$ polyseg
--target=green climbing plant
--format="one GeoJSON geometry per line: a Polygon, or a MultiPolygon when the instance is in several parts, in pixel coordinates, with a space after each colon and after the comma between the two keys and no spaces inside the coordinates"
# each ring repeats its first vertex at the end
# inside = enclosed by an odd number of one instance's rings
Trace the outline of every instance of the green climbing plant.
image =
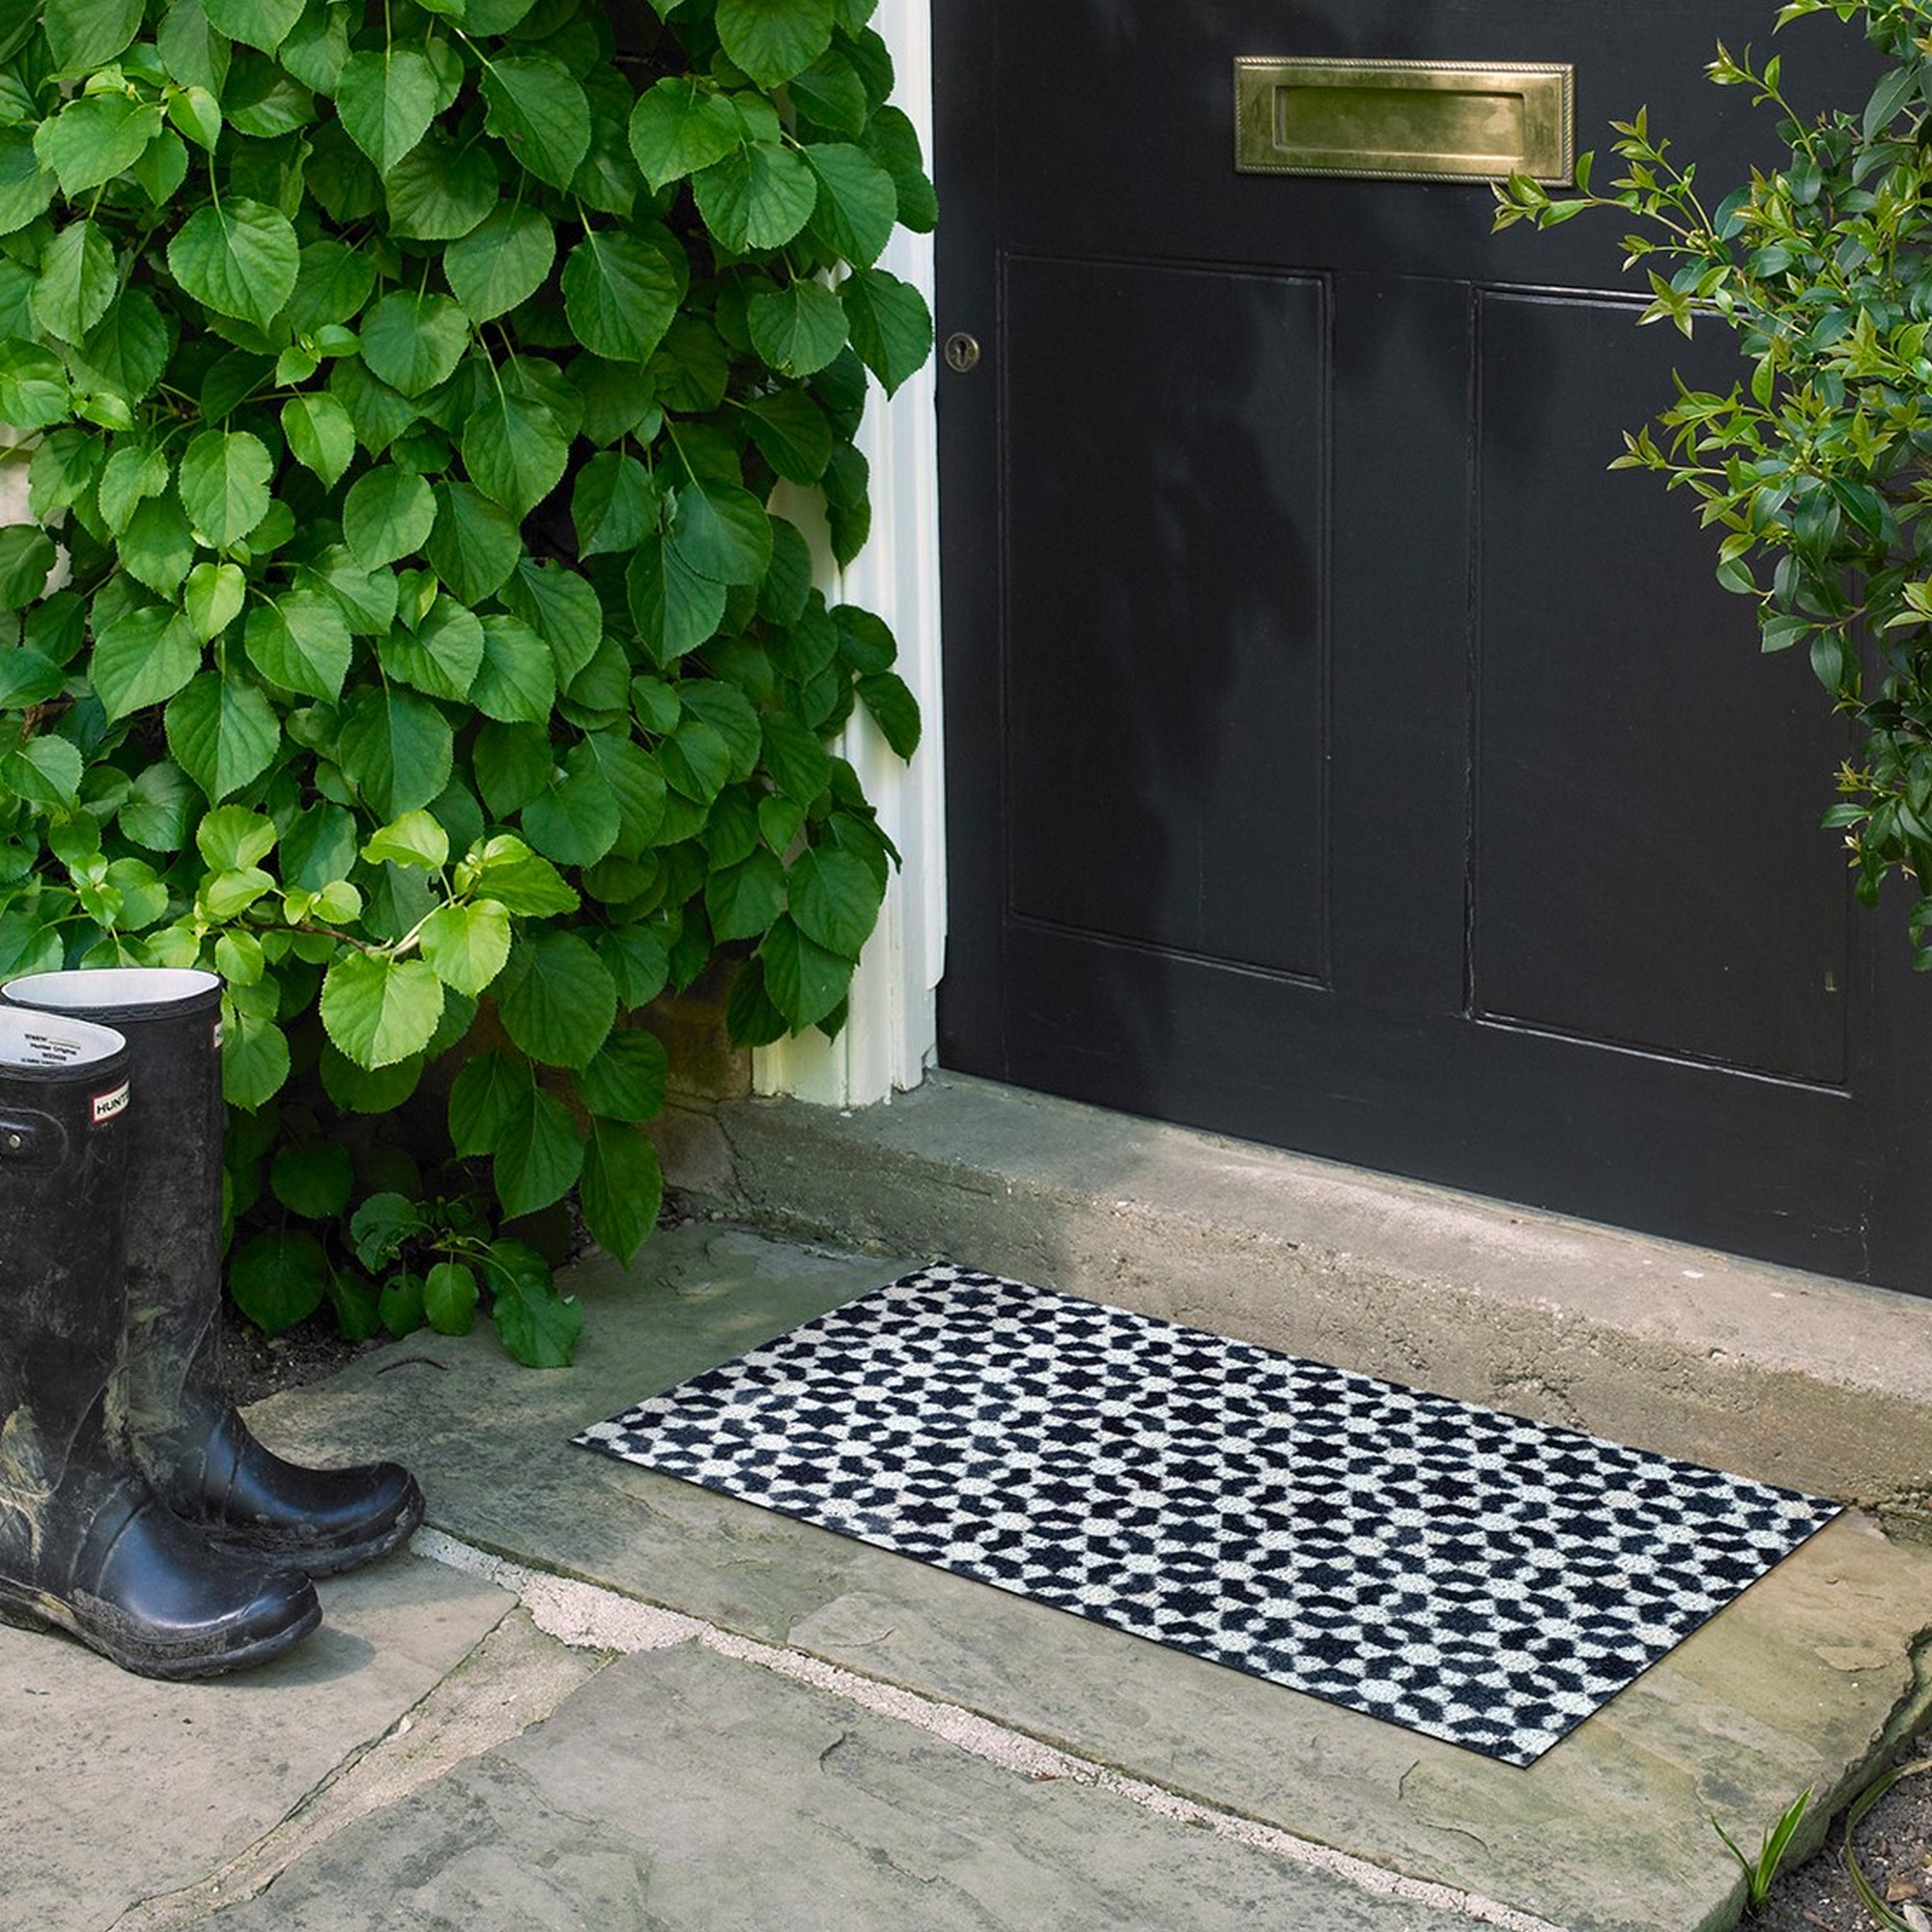
{"type": "Polygon", "coordinates": [[[1681,388],[1651,425],[1631,434],[1618,466],[1652,470],[1696,498],[1717,541],[1719,582],[1756,606],[1765,651],[1803,649],[1831,699],[1862,734],[1861,751],[1836,776],[1840,799],[1825,821],[1847,840],[1861,900],[1875,905],[1889,877],[1912,882],[1906,916],[1918,966],[1932,969],[1932,0],[1792,0],[1776,14],[1778,26],[1820,13],[1861,23],[1885,69],[1867,100],[1806,120],[1789,104],[1780,61],[1719,48],[1707,72],[1715,85],[1745,88],[1776,115],[1784,164],[1738,184],[1713,185],[1639,114],[1614,126],[1621,175],[1594,189],[1592,156],[1579,157],[1574,195],[1516,177],[1498,191],[1497,227],[1525,220],[1544,228],[1597,209],[1637,218],[1624,253],[1647,273],[1652,298],[1643,320],[1731,330],[1745,363],[1740,382],[1724,394],[1681,388]]]}
{"type": "Polygon", "coordinates": [[[535,1364],[567,1360],[582,1320],[536,1252],[502,1227],[575,1193],[593,1236],[628,1260],[655,1223],[663,1187],[645,1123],[662,1105],[666,1055],[637,1009],[734,958],[729,1022],[741,1042],[837,1027],[895,856],[837,741],[857,707],[908,757],[921,726],[886,625],[816,588],[812,531],[848,562],[868,532],[867,467],[854,440],[873,380],[892,392],[929,355],[931,321],[920,294],[878,265],[895,226],[930,227],[934,198],[867,0],[650,0],[615,28],[598,0],[17,0],[0,6],[0,421],[32,436],[31,522],[0,534],[0,973],[101,963],[205,964],[223,975],[235,1297],[270,1330],[331,1303],[349,1333],[465,1328],[487,1309],[513,1353],[535,1364]],[[426,1143],[367,1122],[402,1109],[432,1122],[426,1143]]]}

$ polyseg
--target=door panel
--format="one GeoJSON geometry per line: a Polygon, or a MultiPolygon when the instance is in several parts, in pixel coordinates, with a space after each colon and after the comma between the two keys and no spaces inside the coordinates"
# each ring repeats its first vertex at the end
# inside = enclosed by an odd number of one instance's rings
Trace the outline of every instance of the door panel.
{"type": "Polygon", "coordinates": [[[1485,292],[1478,320],[1478,576],[1475,654],[1477,771],[1471,935],[1473,1009],[1580,1036],[1836,1086],[1846,1079],[1850,923],[1842,855],[1818,829],[1835,765],[1854,749],[1801,657],[1750,662],[1748,614],[1716,584],[1684,497],[1584,456],[1618,449],[1631,395],[1656,394],[1662,349],[1690,381],[1728,388],[1737,378],[1724,343],[1654,342],[1634,328],[1634,305],[1485,292]],[[1651,560],[1684,560],[1661,607],[1649,601],[1651,560]],[[1703,666],[1721,639],[1731,664],[1703,666]]]}
{"type": "Polygon", "coordinates": [[[1005,531],[1013,916],[1307,978],[1323,978],[1325,654],[1322,647],[1326,303],[1320,281],[1130,265],[1021,261],[1008,265],[1009,466],[1024,486],[1009,493],[1005,531]],[[1251,890],[1257,868],[1271,881],[1266,894],[1251,890]]]}
{"type": "MultiPolygon", "coordinates": [[[[1728,345],[1637,328],[1609,224],[1492,239],[1485,186],[1236,176],[1233,170],[1232,65],[1238,54],[1577,61],[1582,129],[1643,102],[1721,178],[1749,163],[1748,103],[1700,80],[1712,41],[1764,38],[1759,0],[1557,10],[1510,0],[1167,4],[1167,0],[937,0],[942,330],[969,329],[987,351],[978,373],[944,379],[941,406],[953,932],[940,1017],[947,1064],[1049,1091],[1840,1273],[1917,1286],[1932,1242],[1926,1116],[1930,989],[1912,979],[1898,923],[1852,916],[1840,854],[1817,827],[1844,744],[1803,663],[1761,660],[1748,609],[1712,583],[1709,543],[1682,499],[1606,463],[1683,369],[1732,381],[1728,345]]],[[[1788,75],[1824,48],[1814,89],[1863,85],[1863,52],[1832,22],[1784,37],[1788,75]]]]}

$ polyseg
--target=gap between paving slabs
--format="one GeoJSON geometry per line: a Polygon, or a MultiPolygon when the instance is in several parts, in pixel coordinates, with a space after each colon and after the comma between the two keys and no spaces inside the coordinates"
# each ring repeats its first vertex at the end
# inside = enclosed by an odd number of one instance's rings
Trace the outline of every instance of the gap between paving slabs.
{"type": "Polygon", "coordinates": [[[0,1918],[7,1925],[101,1928],[144,1902],[187,1888],[272,1833],[422,1702],[515,1607],[515,1599],[484,1580],[402,1556],[323,1583],[326,1624],[313,1637],[262,1666],[205,1681],[162,1682],[125,1672],[77,1642],[48,1633],[0,1627],[0,1681],[4,1681],[5,1771],[0,1779],[0,1918]]]}
{"type": "MultiPolygon", "coordinates": [[[[610,1659],[695,1643],[716,1655],[824,1691],[898,1723],[906,1724],[1000,1768],[1037,1780],[1068,1780],[1121,1796],[1160,1819],[1200,1828],[1304,1870],[1335,1878],[1374,1897],[1400,1899],[1509,1932],[1562,1932],[1548,1921],[1481,1896],[1408,1878],[1236,1814],[1215,1809],[991,1722],[968,1711],[837,1667],[805,1653],[759,1643],[693,1618],[474,1548],[439,1531],[424,1530],[414,1542],[416,1553],[496,1583],[518,1598],[528,1626],[565,1647],[564,1655],[595,1656],[580,1674],[586,1680],[610,1659]]],[[[277,1871],[339,1827],[421,1784],[473,1751],[442,1751],[407,1781],[384,1778],[382,1795],[333,1808],[329,1833],[309,1833],[274,1864],[277,1871]]],[[[1784,1869],[1791,1871],[1824,1836],[1832,1815],[1868,1782],[1869,1768],[1855,1769],[1812,1812],[1784,1869]]],[[[1918,1646],[1917,1691],[1889,1732],[1903,1734],[1932,1712],[1932,1637],[1918,1646]]],[[[128,1919],[114,1932],[172,1932],[188,1918],[128,1919]]],[[[472,1741],[475,1753],[512,1733],[501,1728],[472,1741]]],[[[534,1725],[548,1712],[527,1712],[526,1721],[534,1725]]],[[[559,1683],[557,1702],[574,1685],[559,1683]]],[[[499,1644],[500,1630],[483,1647],[499,1644]]]]}
{"type": "Polygon", "coordinates": [[[196,1881],[143,1901],[114,1920],[109,1932],[180,1932],[265,1890],[286,1870],[353,1824],[401,1800],[469,1760],[538,1723],[608,1663],[610,1655],[570,1648],[540,1633],[527,1611],[518,1608],[482,1636],[473,1649],[382,1736],[347,1758],[270,1831],[196,1881]]]}
{"type": "MultiPolygon", "coordinates": [[[[1160,1820],[1200,1828],[1306,1872],[1322,1874],[1373,1897],[1406,1901],[1450,1919],[1523,1932],[1559,1932],[1548,1920],[1480,1896],[1405,1877],[1244,1817],[1219,1810],[995,1724],[966,1710],[833,1666],[808,1654],[748,1639],[694,1618],[484,1552],[436,1531],[422,1532],[416,1552],[495,1583],[516,1595],[534,1628],[566,1646],[588,1647],[600,1660],[694,1644],[723,1659],[760,1669],[913,1728],[1007,1771],[1039,1781],[1068,1781],[1123,1798],[1160,1820]]],[[[1932,1708],[1932,1671],[1920,1667],[1918,1695],[1909,1700],[1915,1719],[1932,1708]]],[[[1729,1923],[1737,1915],[1728,1911],[1703,1924],[1729,1923]]],[[[1845,1795],[1852,1795],[1864,1779],[1848,1777],[1845,1795]]],[[[1826,1814],[1822,1809],[1813,1818],[1814,1833],[1826,1814]]]]}
{"type": "MultiPolygon", "coordinates": [[[[353,1757],[276,1828],[203,1880],[137,1906],[114,1920],[111,1932],[177,1932],[242,1909],[297,1867],[323,1902],[334,1895],[344,1860],[321,1856],[331,1841],[543,1723],[614,1659],[693,1646],[732,1663],[764,1671],[1033,1781],[1091,1787],[1165,1824],[1194,1828],[1323,1883],[1415,1910],[1402,1925],[1474,1923],[1509,1932],[1559,1932],[1545,1920],[1448,1888],[1406,1878],[1246,1819],[1222,1813],[990,1723],[970,1713],[605,1590],[497,1557],[436,1531],[423,1531],[412,1552],[510,1592],[520,1607],[484,1636],[468,1658],[380,1740],[353,1757]]],[[[441,1855],[430,1827],[423,1847],[431,1865],[441,1855]]],[[[347,1863],[355,1864],[361,1841],[352,1836],[347,1863]]]]}
{"type": "Polygon", "coordinates": [[[838,1697],[875,1715],[912,1727],[997,1767],[1030,1777],[1097,1787],[1169,1822],[1200,1828],[1299,1867],[1340,1880],[1375,1897],[1406,1900],[1509,1932],[1561,1932],[1546,1920],[1465,1891],[1406,1877],[1236,1814],[1221,1811],[989,1721],[972,1712],[838,1667],[801,1651],[761,1643],[690,1617],[480,1550],[438,1531],[425,1529],[414,1540],[416,1552],[496,1582],[517,1596],[538,1629],[565,1645],[633,1656],[694,1641],[711,1653],[838,1697]]]}

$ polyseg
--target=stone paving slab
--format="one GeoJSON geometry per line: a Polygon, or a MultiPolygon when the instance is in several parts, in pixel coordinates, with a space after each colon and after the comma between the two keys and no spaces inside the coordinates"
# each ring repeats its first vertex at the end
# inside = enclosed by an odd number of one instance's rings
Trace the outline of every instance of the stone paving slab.
{"type": "Polygon", "coordinates": [[[575,1272],[589,1319],[576,1368],[540,1376],[509,1364],[490,1337],[412,1339],[364,1360],[331,1384],[276,1398],[255,1412],[260,1433],[290,1452],[405,1455],[425,1481],[433,1523],[469,1542],[946,1701],[1194,1800],[1584,1932],[1698,1932],[1735,1922],[1741,1886],[1708,1816],[1749,1841],[1807,1785],[1817,1788],[1820,1824],[1884,1744],[1922,1718],[1932,1690],[1913,1662],[1932,1630],[1932,1548],[1891,1542],[1861,1517],[1834,1524],[1530,1770],[1516,1770],[567,1444],[570,1433],[899,1272],[895,1263],[828,1255],[698,1224],[654,1242],[632,1276],[602,1261],[575,1272]]]}
{"type": "Polygon", "coordinates": [[[295,1650],[259,1669],[200,1683],[168,1684],[132,1676],[66,1637],[0,1626],[0,1707],[6,1713],[0,1779],[0,1919],[12,1926],[95,1932],[147,1900],[199,1881],[272,1829],[341,1767],[388,1732],[515,1607],[515,1599],[489,1581],[400,1553],[355,1575],[320,1584],[326,1624],[295,1650]]]}
{"type": "Polygon", "coordinates": [[[1375,1896],[1346,1880],[1281,1861],[1264,1849],[1151,1814],[1119,1794],[1064,1779],[1028,1779],[813,1689],[686,1644],[614,1662],[545,1721],[343,1832],[289,1868],[265,1895],[206,1921],[220,1932],[476,1932],[476,1927],[610,1928],[610,1932],[1111,1932],[1185,1926],[1189,1932],[1254,1932],[1257,1927],[1308,1928],[1310,1932],[1447,1932],[1466,1918],[1418,1899],[1375,1896]]]}
{"type": "MultiPolygon", "coordinates": [[[[187,1885],[154,1896],[112,1921],[107,1932],[192,1932],[217,1910],[266,1890],[290,1866],[354,1822],[396,1803],[464,1762],[546,1719],[564,1698],[607,1665],[611,1655],[570,1646],[539,1630],[527,1611],[519,1607],[491,1630],[469,1653],[375,1744],[349,1758],[273,1828],[187,1885]]],[[[263,1721],[272,1720],[272,1706],[263,1706],[263,1721]]]]}

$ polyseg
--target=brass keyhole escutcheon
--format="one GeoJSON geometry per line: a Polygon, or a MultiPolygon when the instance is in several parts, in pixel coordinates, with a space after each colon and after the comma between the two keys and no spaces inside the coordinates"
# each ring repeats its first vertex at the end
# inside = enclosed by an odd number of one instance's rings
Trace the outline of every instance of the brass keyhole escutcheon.
{"type": "Polygon", "coordinates": [[[957,374],[968,374],[977,369],[981,359],[981,347],[977,338],[968,332],[958,331],[948,336],[944,346],[944,354],[948,366],[957,374]]]}

